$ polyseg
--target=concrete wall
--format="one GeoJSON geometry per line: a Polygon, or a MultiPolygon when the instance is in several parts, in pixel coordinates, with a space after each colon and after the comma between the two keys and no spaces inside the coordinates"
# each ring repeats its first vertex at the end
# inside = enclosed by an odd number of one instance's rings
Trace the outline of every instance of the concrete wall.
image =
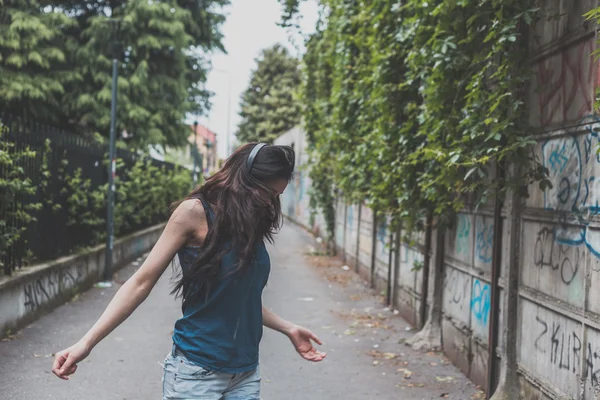
{"type": "Polygon", "coordinates": [[[568,2],[543,2],[542,15],[558,15],[558,18],[544,18],[537,25],[531,46],[535,62],[534,67],[535,79],[529,95],[530,123],[539,133],[536,151],[540,159],[549,170],[553,188],[543,192],[533,187],[522,218],[520,294],[518,359],[521,372],[521,391],[525,398],[558,398],[592,399],[600,377],[600,234],[598,220],[600,189],[596,176],[600,169],[600,159],[597,155],[599,119],[594,114],[595,93],[598,83],[598,62],[590,55],[596,48],[595,24],[586,24],[581,14],[598,5],[596,0],[579,0],[568,2]]]}
{"type": "MultiPolygon", "coordinates": [[[[4,336],[9,331],[14,331],[33,321],[40,316],[67,301],[76,293],[84,290],[103,278],[105,247],[100,246],[83,253],[59,259],[52,262],[26,268],[17,272],[13,276],[0,279],[0,337],[4,336]]],[[[164,225],[159,225],[118,240],[114,243],[113,256],[113,265],[117,269],[148,251],[158,239],[164,225]]]]}
{"type": "MultiPolygon", "coordinates": [[[[502,242],[499,289],[500,293],[498,334],[504,331],[503,304],[510,254],[518,255],[518,309],[508,318],[517,322],[517,354],[521,399],[596,399],[600,390],[600,179],[600,157],[597,153],[600,143],[600,119],[595,112],[596,89],[600,80],[600,68],[591,53],[597,48],[596,24],[585,22],[582,14],[599,5],[599,0],[540,1],[540,18],[532,31],[530,45],[534,78],[526,100],[531,128],[537,139],[534,151],[549,171],[553,187],[542,192],[537,185],[530,188],[530,196],[515,218],[504,210],[502,217],[501,238],[495,238],[493,211],[488,208],[460,213],[453,228],[445,232],[444,248],[442,306],[442,330],[444,351],[453,362],[475,382],[485,387],[487,383],[491,299],[492,249],[502,242]],[[509,231],[519,240],[514,242],[508,239],[509,231]]],[[[343,257],[352,265],[358,259],[360,275],[369,280],[371,268],[375,268],[373,285],[379,290],[386,290],[388,277],[392,279],[392,297],[394,305],[406,319],[416,326],[421,326],[422,272],[413,270],[413,266],[424,259],[424,237],[401,245],[399,251],[394,251],[390,263],[387,218],[380,216],[373,225],[373,213],[364,205],[349,205],[337,200],[335,241],[343,257]],[[372,252],[374,239],[376,252],[373,264],[372,252]]],[[[498,357],[506,346],[499,334],[498,357]]],[[[431,278],[427,293],[433,293],[431,278]]]]}
{"type": "Polygon", "coordinates": [[[310,206],[310,199],[309,192],[311,185],[309,162],[309,157],[305,133],[299,128],[294,128],[275,140],[274,144],[292,146],[296,154],[296,162],[295,175],[285,191],[285,195],[281,197],[281,205],[284,215],[316,234],[321,235],[325,235],[326,227],[321,213],[312,213],[310,206]]]}

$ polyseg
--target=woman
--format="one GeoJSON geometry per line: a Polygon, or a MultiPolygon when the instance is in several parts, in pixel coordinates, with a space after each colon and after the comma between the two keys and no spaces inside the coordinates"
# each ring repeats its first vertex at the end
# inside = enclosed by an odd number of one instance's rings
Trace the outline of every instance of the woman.
{"type": "Polygon", "coordinates": [[[78,343],[56,354],[52,372],[60,378],[67,379],[77,370],[77,364],[87,357],[95,346],[128,317],[144,300],[176,254],[182,267],[172,293],[182,297],[183,316],[175,324],[172,349],[164,362],[163,399],[259,400],[260,380],[258,353],[263,325],[287,335],[301,356],[310,361],[322,361],[326,355],[313,347],[312,341],[321,344],[320,340],[308,330],[284,320],[262,306],[261,295],[270,271],[270,262],[264,240],[272,241],[273,234],[280,228],[282,218],[279,197],[292,177],[295,161],[291,147],[250,144],[240,148],[228,159],[223,168],[176,207],[161,236],[140,269],[120,288],[99,320],[78,343]]]}

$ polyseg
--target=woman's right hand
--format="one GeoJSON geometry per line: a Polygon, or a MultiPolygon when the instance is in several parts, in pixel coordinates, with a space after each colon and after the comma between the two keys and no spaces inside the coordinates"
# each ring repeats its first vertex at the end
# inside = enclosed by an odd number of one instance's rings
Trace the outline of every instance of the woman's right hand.
{"type": "Polygon", "coordinates": [[[74,374],[77,369],[77,364],[85,359],[90,353],[91,349],[82,342],[79,342],[74,345],[60,352],[56,353],[52,371],[57,377],[66,380],[70,379],[70,375],[74,374]]]}

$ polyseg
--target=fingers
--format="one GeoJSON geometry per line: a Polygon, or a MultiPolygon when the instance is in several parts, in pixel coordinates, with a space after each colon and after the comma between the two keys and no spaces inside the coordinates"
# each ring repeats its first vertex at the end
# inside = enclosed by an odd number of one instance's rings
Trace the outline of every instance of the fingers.
{"type": "Polygon", "coordinates": [[[315,349],[311,349],[311,350],[302,354],[303,358],[309,361],[316,362],[322,361],[326,356],[328,354],[319,351],[315,349]]]}
{"type": "Polygon", "coordinates": [[[66,357],[60,352],[55,355],[55,358],[53,363],[52,372],[57,371],[61,368],[63,363],[66,361],[66,357]]]}
{"type": "Polygon", "coordinates": [[[314,333],[310,332],[310,338],[319,345],[322,345],[322,342],[314,333]]]}
{"type": "Polygon", "coordinates": [[[75,363],[75,359],[76,358],[71,355],[69,355],[66,360],[62,366],[60,370],[61,375],[69,375],[72,373],[68,373],[73,370],[73,367],[77,368],[76,367],[75,363]]]}
{"type": "Polygon", "coordinates": [[[75,358],[70,355],[58,353],[55,358],[53,365],[52,372],[59,378],[64,380],[68,380],[70,375],[74,374],[77,370],[77,366],[75,363],[75,358]]]}
{"type": "Polygon", "coordinates": [[[52,371],[55,375],[61,379],[66,380],[69,378],[63,376],[61,372],[63,365],[67,359],[66,355],[62,353],[57,353],[54,361],[52,371]]]}

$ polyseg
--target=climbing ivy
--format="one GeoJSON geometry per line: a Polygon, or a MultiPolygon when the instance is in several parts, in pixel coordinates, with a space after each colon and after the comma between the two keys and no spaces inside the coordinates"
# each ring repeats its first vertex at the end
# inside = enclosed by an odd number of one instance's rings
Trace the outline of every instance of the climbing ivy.
{"type": "MultiPolygon", "coordinates": [[[[528,184],[538,181],[543,187],[548,184],[545,170],[533,152],[524,104],[525,90],[529,82],[527,30],[537,16],[534,0],[481,0],[476,2],[464,0],[320,0],[322,10],[316,33],[308,40],[304,63],[304,79],[302,87],[303,113],[307,134],[312,150],[311,178],[314,183],[314,203],[325,215],[331,236],[334,222],[333,209],[334,189],[340,189],[347,201],[365,201],[372,209],[389,213],[410,230],[417,228],[428,214],[443,223],[451,222],[455,212],[466,207],[487,204],[495,193],[513,187],[526,196],[528,184]],[[507,165],[521,164],[523,175],[510,180],[510,186],[500,178],[507,165]]],[[[297,1],[284,0],[284,24],[297,10],[297,1]]]]}

